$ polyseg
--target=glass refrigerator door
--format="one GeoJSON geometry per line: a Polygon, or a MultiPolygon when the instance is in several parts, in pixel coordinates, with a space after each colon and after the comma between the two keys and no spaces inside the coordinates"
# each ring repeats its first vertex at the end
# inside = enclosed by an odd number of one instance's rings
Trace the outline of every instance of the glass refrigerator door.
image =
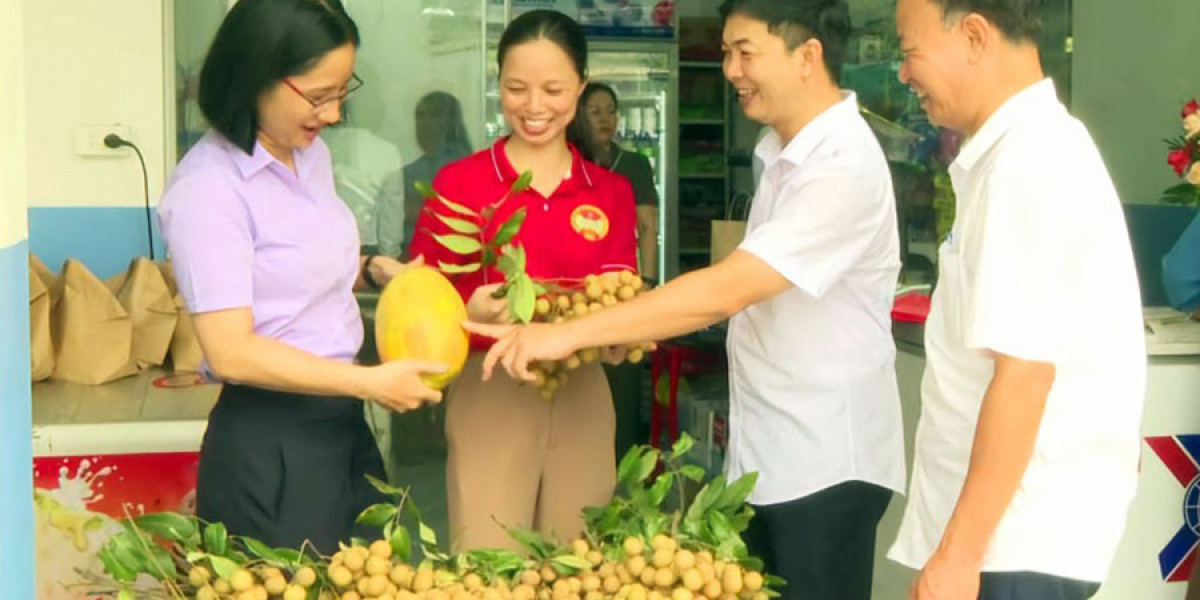
{"type": "MultiPolygon", "coordinates": [[[[604,83],[612,86],[618,96],[619,112],[616,141],[625,151],[639,153],[648,159],[653,169],[659,209],[655,273],[665,273],[663,241],[669,239],[666,215],[673,214],[674,182],[674,135],[671,124],[676,122],[674,100],[676,77],[674,45],[660,43],[608,42],[591,40],[589,44],[589,76],[591,81],[604,83]]],[[[500,109],[498,73],[493,46],[487,66],[485,139],[489,144],[510,132],[500,109]]]]}

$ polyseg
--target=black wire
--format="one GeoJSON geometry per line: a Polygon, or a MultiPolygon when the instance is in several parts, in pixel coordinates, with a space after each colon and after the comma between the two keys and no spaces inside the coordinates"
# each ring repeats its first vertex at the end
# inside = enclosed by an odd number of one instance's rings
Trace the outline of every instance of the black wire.
{"type": "Polygon", "coordinates": [[[147,242],[149,250],[149,257],[151,261],[155,260],[151,211],[150,209],[148,187],[148,174],[145,162],[142,154],[137,146],[130,142],[126,144],[136,152],[140,164],[143,176],[144,199],[147,233],[147,242]]]}

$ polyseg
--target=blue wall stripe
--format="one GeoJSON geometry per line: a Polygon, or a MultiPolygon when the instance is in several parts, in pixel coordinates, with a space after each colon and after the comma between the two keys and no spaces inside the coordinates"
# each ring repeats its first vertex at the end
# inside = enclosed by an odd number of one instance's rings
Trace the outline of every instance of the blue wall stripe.
{"type": "Polygon", "coordinates": [[[33,599],[35,587],[32,458],[32,407],[30,376],[28,269],[28,241],[0,249],[0,292],[0,367],[0,596],[3,600],[33,599]]]}
{"type": "MultiPolygon", "coordinates": [[[[146,233],[145,209],[140,207],[30,207],[28,211],[29,221],[29,243],[34,253],[53,271],[59,272],[64,261],[69,258],[79,260],[100,278],[104,279],[127,269],[130,261],[137,256],[148,256],[146,233]]],[[[155,255],[158,259],[165,258],[166,248],[158,228],[157,216],[152,213],[155,255]]]]}

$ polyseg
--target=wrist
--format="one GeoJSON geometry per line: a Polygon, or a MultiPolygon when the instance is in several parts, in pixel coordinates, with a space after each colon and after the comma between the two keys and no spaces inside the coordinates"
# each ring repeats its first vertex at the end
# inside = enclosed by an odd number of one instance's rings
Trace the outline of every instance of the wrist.
{"type": "Polygon", "coordinates": [[[374,277],[371,272],[371,266],[374,259],[378,258],[378,255],[370,254],[364,259],[361,271],[361,277],[368,286],[376,290],[381,289],[381,284],[374,277]]]}

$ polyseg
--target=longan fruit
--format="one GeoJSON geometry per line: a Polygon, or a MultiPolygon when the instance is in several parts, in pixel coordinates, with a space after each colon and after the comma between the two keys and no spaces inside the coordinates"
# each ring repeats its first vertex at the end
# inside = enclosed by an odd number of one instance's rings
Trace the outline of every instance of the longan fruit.
{"type": "Polygon", "coordinates": [[[676,543],[674,539],[664,534],[658,534],[651,539],[651,547],[656,550],[663,549],[675,550],[676,546],[676,543]]]}
{"type": "Polygon", "coordinates": [[[244,569],[237,569],[230,578],[229,584],[233,591],[241,593],[249,590],[255,585],[255,580],[252,574],[248,571],[244,569]]]}
{"type": "Polygon", "coordinates": [[[604,554],[597,550],[592,550],[586,554],[586,558],[591,564],[594,568],[604,562],[604,554]]]}
{"type": "Polygon", "coordinates": [[[403,563],[401,563],[394,566],[389,573],[389,579],[398,586],[406,588],[411,587],[414,573],[410,566],[403,563]]]}
{"type": "MultiPolygon", "coordinates": [[[[532,600],[535,598],[536,594],[533,584],[522,583],[513,589],[512,596],[513,600],[532,600]]],[[[525,573],[529,573],[532,571],[528,571],[525,573]]],[[[539,578],[539,584],[540,582],[540,576],[539,578]]]]}
{"type": "Polygon", "coordinates": [[[615,575],[608,575],[602,581],[602,589],[609,594],[616,594],[621,588],[621,580],[615,575]]]}
{"type": "Polygon", "coordinates": [[[291,582],[305,588],[313,587],[317,580],[317,572],[311,567],[306,566],[297,570],[293,576],[291,582]]]}
{"type": "Polygon", "coordinates": [[[573,305],[572,312],[575,317],[581,317],[585,316],[589,313],[590,307],[588,303],[582,302],[573,305]]]}
{"type": "Polygon", "coordinates": [[[590,313],[599,311],[603,309],[605,306],[598,301],[594,301],[588,304],[588,312],[590,313]]]}
{"type": "Polygon", "coordinates": [[[218,578],[213,585],[214,590],[221,595],[227,595],[233,593],[233,589],[230,584],[229,581],[222,578],[218,578]]]}
{"type": "Polygon", "coordinates": [[[596,573],[603,579],[604,578],[615,575],[615,567],[613,563],[607,562],[603,562],[597,569],[596,573]]]}
{"type": "Polygon", "coordinates": [[[645,587],[639,584],[634,584],[630,589],[628,600],[647,600],[647,591],[645,587]]]}
{"type": "Polygon", "coordinates": [[[200,588],[211,581],[211,572],[206,568],[202,566],[195,566],[190,569],[188,576],[189,582],[195,587],[200,588]]]}
{"type": "Polygon", "coordinates": [[[266,579],[264,583],[264,587],[269,594],[274,596],[281,595],[285,590],[288,584],[286,580],[281,576],[271,576],[266,579]]]}
{"type": "Polygon", "coordinates": [[[626,356],[626,360],[631,363],[637,363],[641,362],[644,358],[644,351],[640,348],[634,348],[628,352],[626,356]]]}
{"type": "Polygon", "coordinates": [[[585,292],[588,298],[594,300],[598,299],[605,293],[601,285],[594,283],[587,285],[585,292]]]}
{"type": "Polygon", "coordinates": [[[388,559],[377,555],[371,555],[366,562],[364,569],[367,575],[371,576],[387,574],[391,568],[391,564],[388,559]]]}
{"type": "Polygon", "coordinates": [[[616,298],[622,302],[632,300],[636,295],[634,290],[631,286],[627,285],[622,285],[617,291],[616,298]]]}
{"type": "Polygon", "coordinates": [[[722,575],[722,587],[726,593],[735,594],[739,593],[743,588],[743,581],[740,569],[737,565],[732,564],[726,566],[722,575]]]}
{"type": "Polygon", "coordinates": [[[641,555],[636,555],[629,558],[625,561],[625,565],[631,575],[635,576],[639,576],[646,567],[647,565],[646,558],[641,555]]]}
{"type": "Polygon", "coordinates": [[[675,588],[672,593],[671,600],[693,600],[693,592],[685,588],[675,588]]]}
{"type": "Polygon", "coordinates": [[[286,586],[286,587],[282,595],[283,600],[304,600],[307,596],[307,591],[303,587],[294,584],[286,586]]]}
{"type": "Polygon", "coordinates": [[[639,577],[642,584],[649,588],[653,587],[655,585],[656,573],[654,568],[648,566],[643,569],[639,577]]]}
{"type": "Polygon", "coordinates": [[[658,569],[655,574],[655,584],[659,587],[664,587],[662,588],[670,587],[675,584],[677,577],[674,571],[668,567],[663,569],[658,569]]]}
{"type": "Polygon", "coordinates": [[[342,595],[340,600],[362,600],[361,595],[355,591],[347,591],[342,595]]]}
{"type": "Polygon", "coordinates": [[[475,590],[483,587],[483,581],[481,576],[476,573],[469,573],[463,577],[463,584],[466,590],[475,590]]]}
{"type": "Polygon", "coordinates": [[[549,583],[553,583],[558,577],[557,573],[554,569],[547,565],[542,567],[540,573],[542,580],[549,583]]]}
{"type": "Polygon", "coordinates": [[[683,571],[681,578],[684,587],[691,591],[696,592],[702,589],[705,583],[703,576],[697,568],[690,568],[683,571]]]}
{"type": "Polygon", "coordinates": [[[764,578],[761,573],[754,571],[749,571],[744,575],[743,580],[744,588],[752,592],[756,592],[762,589],[764,582],[764,578]]]}
{"type": "Polygon", "coordinates": [[[584,577],[581,582],[583,591],[588,592],[599,590],[603,584],[603,580],[597,575],[592,574],[584,577]]]}
{"type": "Polygon", "coordinates": [[[703,590],[703,595],[711,600],[716,600],[721,596],[723,591],[720,582],[715,579],[705,582],[703,590]]]}
{"type": "Polygon", "coordinates": [[[536,314],[541,315],[545,315],[549,313],[551,308],[551,304],[549,300],[543,297],[544,298],[538,298],[535,303],[535,310],[536,314]]]}
{"type": "Polygon", "coordinates": [[[567,358],[564,362],[566,368],[572,370],[579,368],[583,364],[583,360],[578,352],[577,354],[573,354],[567,358]]]}
{"type": "Polygon", "coordinates": [[[330,579],[337,587],[342,588],[348,587],[353,581],[353,573],[344,565],[330,567],[328,573],[330,579]]]}
{"type": "Polygon", "coordinates": [[[601,298],[601,304],[606,307],[615,306],[618,302],[618,301],[615,295],[606,293],[601,298]]]}
{"type": "Polygon", "coordinates": [[[704,550],[696,553],[696,562],[699,564],[711,564],[714,562],[714,558],[711,552],[707,550],[704,550]]]}
{"type": "Polygon", "coordinates": [[[599,351],[595,348],[585,348],[579,352],[580,358],[584,364],[590,364],[596,362],[599,358],[599,351]]]}
{"type": "Polygon", "coordinates": [[[573,554],[581,558],[585,557],[591,549],[587,541],[583,539],[576,539],[571,542],[573,554]]]}
{"type": "Polygon", "coordinates": [[[677,571],[681,573],[695,566],[696,562],[696,558],[694,553],[686,549],[681,549],[675,554],[674,563],[677,571]]]}
{"type": "Polygon", "coordinates": [[[653,566],[660,569],[668,567],[672,565],[674,561],[674,554],[673,550],[665,548],[660,548],[655,551],[653,555],[652,562],[653,566]]]}
{"type": "Polygon", "coordinates": [[[211,585],[204,584],[196,590],[196,600],[218,600],[218,594],[211,585]]]}
{"type": "Polygon", "coordinates": [[[343,558],[342,564],[353,573],[361,572],[365,566],[367,557],[355,552],[348,552],[343,558]]]}
{"type": "Polygon", "coordinates": [[[642,555],[644,548],[644,544],[641,538],[634,536],[630,536],[624,539],[622,546],[627,555],[632,556],[642,555]]]}

